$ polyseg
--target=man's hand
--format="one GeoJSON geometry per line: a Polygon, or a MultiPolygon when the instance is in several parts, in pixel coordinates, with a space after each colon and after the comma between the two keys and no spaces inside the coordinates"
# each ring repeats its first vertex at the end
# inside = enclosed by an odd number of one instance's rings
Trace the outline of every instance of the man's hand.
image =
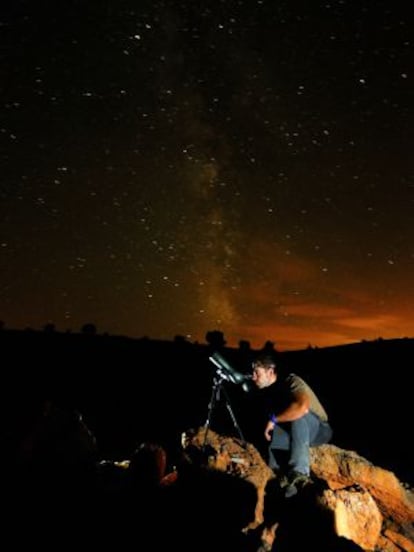
{"type": "Polygon", "coordinates": [[[265,437],[267,441],[271,441],[274,428],[276,424],[270,420],[267,423],[264,433],[265,437]]]}

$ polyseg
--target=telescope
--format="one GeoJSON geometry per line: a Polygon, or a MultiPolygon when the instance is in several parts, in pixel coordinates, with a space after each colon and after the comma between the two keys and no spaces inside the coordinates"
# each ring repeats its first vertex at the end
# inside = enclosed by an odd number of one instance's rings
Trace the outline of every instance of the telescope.
{"type": "Polygon", "coordinates": [[[237,431],[243,446],[245,446],[246,442],[231,406],[229,398],[223,382],[229,382],[238,385],[242,385],[243,390],[247,392],[249,389],[248,381],[253,377],[250,375],[245,375],[234,369],[220,353],[215,352],[208,358],[216,366],[216,377],[213,378],[213,383],[210,401],[208,407],[208,412],[207,419],[205,423],[205,432],[203,449],[206,445],[207,441],[207,436],[214,407],[220,399],[220,397],[224,398],[225,404],[233,422],[234,427],[237,431]]]}
{"type": "Polygon", "coordinates": [[[233,384],[239,385],[241,384],[244,391],[249,391],[248,381],[251,380],[252,376],[243,374],[231,366],[228,362],[222,355],[215,351],[210,357],[209,355],[209,359],[216,367],[218,376],[222,379],[233,384]]]}

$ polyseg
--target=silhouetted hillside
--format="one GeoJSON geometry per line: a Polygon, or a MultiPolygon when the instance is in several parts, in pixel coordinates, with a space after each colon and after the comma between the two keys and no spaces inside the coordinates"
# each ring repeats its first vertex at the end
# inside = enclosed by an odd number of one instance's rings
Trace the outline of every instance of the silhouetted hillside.
{"type": "MultiPolygon", "coordinates": [[[[181,431],[206,423],[216,367],[208,360],[213,350],[209,345],[192,344],[180,338],[172,342],[89,334],[1,330],[0,341],[3,354],[2,373],[2,417],[6,428],[3,438],[11,449],[19,441],[42,399],[47,398],[71,404],[81,411],[87,424],[96,436],[102,456],[117,458],[130,454],[138,442],[147,439],[157,440],[172,450],[179,447],[181,431]]],[[[295,371],[312,385],[326,406],[334,429],[333,443],[341,447],[354,450],[376,464],[396,472],[401,479],[413,483],[413,454],[411,450],[411,390],[407,382],[411,369],[409,361],[414,352],[414,339],[382,340],[328,348],[276,353],[280,363],[287,371],[295,371]]],[[[225,394],[245,438],[264,452],[266,447],[263,437],[263,421],[255,391],[245,392],[240,385],[224,383],[221,395],[216,402],[209,421],[215,430],[238,435],[228,408],[225,394]]],[[[223,347],[220,352],[239,372],[248,372],[253,358],[259,352],[245,347],[235,349],[223,347]]]]}

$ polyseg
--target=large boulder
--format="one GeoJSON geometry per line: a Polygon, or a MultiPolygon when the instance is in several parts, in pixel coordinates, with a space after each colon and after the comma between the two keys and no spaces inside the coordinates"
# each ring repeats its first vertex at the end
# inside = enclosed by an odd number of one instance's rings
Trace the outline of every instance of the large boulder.
{"type": "MultiPolygon", "coordinates": [[[[311,491],[295,497],[295,502],[278,503],[277,510],[281,516],[268,515],[266,509],[272,501],[267,500],[271,488],[277,488],[277,479],[254,446],[235,438],[218,434],[210,429],[201,428],[187,432],[183,441],[184,448],[191,455],[198,451],[197,457],[213,468],[227,472],[246,479],[255,485],[257,492],[257,503],[254,522],[245,530],[263,530],[262,545],[269,550],[276,536],[284,535],[280,525],[295,527],[288,519],[289,514],[298,516],[300,511],[307,510],[306,516],[310,519],[319,519],[321,510],[325,511],[324,518],[331,520],[333,530],[338,537],[353,543],[362,549],[389,552],[403,551],[414,552],[414,506],[413,493],[403,485],[393,473],[375,466],[355,452],[341,449],[333,445],[323,445],[311,449],[311,473],[314,484],[311,491]]],[[[325,523],[322,530],[326,530],[326,541],[330,530],[325,523]]],[[[304,531],[313,531],[312,525],[307,524],[304,531]]]]}

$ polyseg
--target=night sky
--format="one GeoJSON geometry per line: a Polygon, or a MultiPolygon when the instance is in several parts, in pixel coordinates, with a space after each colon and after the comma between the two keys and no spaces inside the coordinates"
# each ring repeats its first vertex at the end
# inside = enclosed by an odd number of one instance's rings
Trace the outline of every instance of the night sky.
{"type": "Polygon", "coordinates": [[[408,17],[409,1],[190,0],[71,0],[61,1],[4,0],[0,14],[0,160],[0,318],[7,328],[40,328],[51,322],[61,331],[78,331],[87,321],[95,324],[99,333],[172,340],[177,334],[204,343],[207,330],[222,330],[229,347],[247,339],[256,348],[271,340],[282,350],[342,344],[368,339],[414,337],[414,92],[413,27],[408,17]]]}

